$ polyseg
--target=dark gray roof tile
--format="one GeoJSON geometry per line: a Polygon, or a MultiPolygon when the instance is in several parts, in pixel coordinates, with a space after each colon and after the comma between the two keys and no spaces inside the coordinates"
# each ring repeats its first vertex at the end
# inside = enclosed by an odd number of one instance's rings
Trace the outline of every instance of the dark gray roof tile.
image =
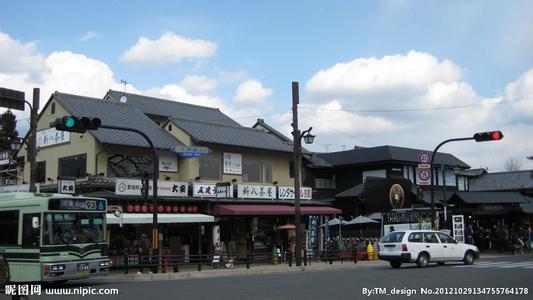
{"type": "Polygon", "coordinates": [[[472,191],[505,191],[514,190],[533,189],[533,170],[523,170],[521,171],[507,172],[489,173],[477,178],[471,178],[469,181],[469,189],[472,191]]]}

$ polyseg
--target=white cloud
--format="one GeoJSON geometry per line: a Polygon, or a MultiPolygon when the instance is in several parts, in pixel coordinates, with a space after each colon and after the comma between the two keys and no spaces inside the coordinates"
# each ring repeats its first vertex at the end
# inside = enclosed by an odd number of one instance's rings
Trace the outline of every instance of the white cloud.
{"type": "Polygon", "coordinates": [[[193,95],[188,92],[184,87],[176,84],[168,84],[163,86],[150,89],[143,93],[151,96],[166,99],[173,100],[181,102],[204,106],[219,108],[223,106],[224,102],[222,98],[217,97],[213,96],[201,95],[193,95]]]}
{"type": "Polygon", "coordinates": [[[506,95],[507,101],[513,101],[518,103],[515,106],[518,113],[522,113],[529,116],[533,116],[533,69],[530,70],[521,75],[517,80],[508,84],[506,88],[506,95]]]}
{"type": "Polygon", "coordinates": [[[99,33],[91,30],[92,31],[88,31],[85,35],[83,35],[80,39],[81,42],[85,42],[94,39],[98,39],[102,37],[103,36],[99,33]]]}
{"type": "Polygon", "coordinates": [[[19,41],[12,38],[8,35],[0,31],[0,73],[15,74],[13,73],[22,74],[22,73],[41,72],[46,69],[44,57],[36,52],[36,48],[37,42],[32,42],[23,44],[19,41]]]}
{"type": "Polygon", "coordinates": [[[217,80],[208,78],[209,77],[201,76],[188,75],[181,81],[180,85],[192,94],[200,94],[209,93],[215,90],[217,86],[217,80]]]}
{"type": "Polygon", "coordinates": [[[267,98],[271,96],[273,93],[272,89],[263,87],[263,86],[260,82],[256,80],[250,79],[240,84],[236,91],[234,98],[236,104],[245,106],[260,105],[265,105],[267,102],[267,98]]]}
{"type": "Polygon", "coordinates": [[[213,56],[217,50],[217,46],[214,42],[198,39],[191,39],[177,35],[171,32],[165,32],[159,39],[154,40],[144,37],[140,37],[136,44],[125,52],[120,59],[127,63],[154,65],[160,65],[170,63],[178,63],[185,58],[205,58],[213,56]]]}

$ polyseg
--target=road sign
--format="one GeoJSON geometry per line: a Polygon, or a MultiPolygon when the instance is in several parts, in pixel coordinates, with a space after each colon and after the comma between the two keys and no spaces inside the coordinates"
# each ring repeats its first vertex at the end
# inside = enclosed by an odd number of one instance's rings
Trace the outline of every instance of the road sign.
{"type": "Polygon", "coordinates": [[[418,182],[417,180],[418,185],[430,185],[431,179],[431,173],[430,168],[419,168],[417,172],[418,182]]]}
{"type": "Polygon", "coordinates": [[[430,164],[431,162],[431,154],[429,152],[425,151],[421,151],[418,155],[418,162],[421,164],[430,164]]]}
{"type": "Polygon", "coordinates": [[[75,187],[76,181],[74,180],[59,180],[58,183],[58,193],[65,194],[75,194],[75,187]]]}
{"type": "Polygon", "coordinates": [[[212,153],[212,149],[205,147],[196,147],[180,146],[176,146],[170,149],[173,152],[177,153],[179,156],[187,158],[194,158],[203,157],[208,155],[212,153]]]}
{"type": "Polygon", "coordinates": [[[1,107],[24,111],[25,109],[25,93],[20,91],[3,88],[0,88],[0,107],[1,107]]]}

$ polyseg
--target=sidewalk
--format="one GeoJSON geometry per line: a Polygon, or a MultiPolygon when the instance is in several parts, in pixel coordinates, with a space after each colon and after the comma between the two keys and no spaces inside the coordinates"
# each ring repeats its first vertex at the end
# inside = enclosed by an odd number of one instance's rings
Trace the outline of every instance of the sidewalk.
{"type": "Polygon", "coordinates": [[[202,271],[190,268],[181,268],[178,273],[171,272],[167,273],[147,274],[136,274],[137,269],[132,269],[129,274],[124,274],[124,271],[118,272],[111,272],[108,276],[93,279],[100,281],[152,281],[185,279],[198,278],[208,278],[232,276],[240,276],[262,274],[287,273],[294,272],[319,271],[344,270],[375,265],[388,265],[388,262],[376,260],[378,261],[358,261],[357,264],[352,261],[335,261],[331,264],[324,262],[314,262],[310,265],[297,267],[294,263],[291,268],[286,264],[270,265],[266,264],[262,265],[252,265],[247,270],[245,265],[236,265],[234,269],[226,269],[222,267],[215,269],[210,266],[202,265],[202,271]]]}

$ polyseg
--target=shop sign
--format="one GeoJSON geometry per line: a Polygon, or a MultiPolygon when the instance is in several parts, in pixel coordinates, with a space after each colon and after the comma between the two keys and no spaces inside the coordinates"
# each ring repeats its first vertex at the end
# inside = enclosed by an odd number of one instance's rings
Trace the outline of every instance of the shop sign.
{"type": "Polygon", "coordinates": [[[317,248],[318,242],[318,228],[319,216],[313,215],[309,217],[309,232],[308,249],[313,249],[317,248]]]}
{"type": "Polygon", "coordinates": [[[29,192],[29,184],[25,184],[21,185],[17,185],[5,186],[0,186],[0,193],[22,192],[29,192]]]}
{"type": "Polygon", "coordinates": [[[178,158],[176,154],[168,153],[161,153],[159,156],[159,171],[164,172],[178,172],[178,158]]]}
{"type": "Polygon", "coordinates": [[[241,154],[231,153],[223,153],[223,158],[224,174],[242,174],[242,156],[241,154]]]}
{"type": "Polygon", "coordinates": [[[329,227],[329,216],[325,216],[324,219],[325,224],[324,229],[324,235],[325,249],[330,251],[331,239],[329,227]]]}
{"type": "MultiPolygon", "coordinates": [[[[286,200],[294,200],[295,198],[295,188],[293,187],[286,186],[282,186],[278,188],[278,191],[279,199],[286,200]]],[[[301,187],[300,190],[300,199],[308,200],[312,199],[312,188],[308,187],[301,187]]]]}
{"type": "MultiPolygon", "coordinates": [[[[420,223],[403,223],[390,225],[393,226],[395,231],[416,230],[431,230],[431,223],[427,222],[424,222],[420,223]]],[[[390,232],[390,228],[389,224],[385,224],[384,229],[383,227],[384,233],[385,234],[386,234],[390,232]]]]}
{"type": "MultiPolygon", "coordinates": [[[[193,197],[201,197],[216,198],[217,196],[217,188],[215,183],[211,184],[199,183],[193,183],[193,197]]],[[[228,198],[233,198],[233,189],[231,186],[228,191],[228,198]]]]}
{"type": "Polygon", "coordinates": [[[387,212],[383,213],[383,220],[385,224],[392,224],[413,223],[419,223],[420,214],[419,211],[395,211],[391,212],[387,212]]]}
{"type": "Polygon", "coordinates": [[[11,151],[9,150],[5,151],[0,152],[0,165],[5,165],[9,164],[11,157],[11,151]]]}
{"type": "MultiPolygon", "coordinates": [[[[158,181],[158,196],[180,197],[184,197],[188,196],[188,182],[164,181],[158,181]]],[[[142,183],[140,179],[117,179],[115,187],[115,195],[142,196],[142,183]]],[[[151,179],[149,182],[149,195],[153,195],[153,185],[151,179]]]]}
{"type": "Polygon", "coordinates": [[[237,197],[243,199],[272,199],[276,198],[276,190],[274,186],[252,185],[238,185],[238,192],[237,197]]]}
{"type": "Polygon", "coordinates": [[[177,153],[179,156],[187,158],[197,158],[207,156],[212,153],[212,149],[205,147],[196,147],[180,146],[176,146],[169,149],[173,152],[177,153]]]}
{"type": "Polygon", "coordinates": [[[74,180],[59,180],[58,183],[58,193],[65,194],[75,194],[75,189],[76,181],[74,180]]]}
{"type": "Polygon", "coordinates": [[[38,131],[36,135],[37,143],[37,148],[42,148],[62,144],[70,142],[70,132],[66,131],[59,131],[54,128],[50,128],[40,131],[38,131]]]}
{"type": "Polygon", "coordinates": [[[452,218],[452,226],[453,236],[455,240],[456,240],[460,243],[464,243],[465,242],[464,231],[465,231],[464,224],[464,216],[462,215],[453,215],[452,218]]]}

